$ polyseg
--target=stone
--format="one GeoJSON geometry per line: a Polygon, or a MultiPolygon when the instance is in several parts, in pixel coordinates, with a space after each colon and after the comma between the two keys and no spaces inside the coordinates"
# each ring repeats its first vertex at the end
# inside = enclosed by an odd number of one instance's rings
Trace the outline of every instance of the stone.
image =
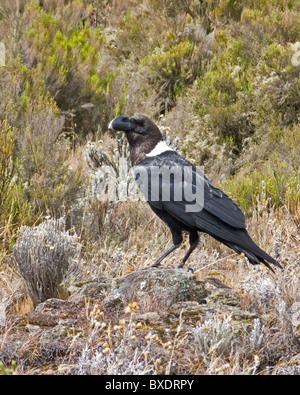
{"type": "Polygon", "coordinates": [[[135,301],[137,302],[141,313],[155,311],[167,311],[174,303],[182,301],[195,301],[199,303],[205,303],[205,299],[209,294],[203,282],[198,280],[195,275],[182,270],[156,269],[152,269],[138,270],[120,278],[114,279],[110,295],[105,299],[104,303],[107,304],[107,301],[117,295],[118,301],[121,297],[125,304],[135,301]]]}

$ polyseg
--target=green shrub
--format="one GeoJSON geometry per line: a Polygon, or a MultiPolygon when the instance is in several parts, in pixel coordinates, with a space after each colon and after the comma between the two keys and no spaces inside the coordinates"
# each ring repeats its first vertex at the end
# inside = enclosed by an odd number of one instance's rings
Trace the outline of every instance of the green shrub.
{"type": "Polygon", "coordinates": [[[15,164],[15,136],[14,132],[10,126],[7,121],[3,121],[0,125],[0,219],[6,206],[8,197],[8,193],[12,180],[14,174],[15,164]]]}
{"type": "MultiPolygon", "coordinates": [[[[107,110],[105,98],[109,92],[111,83],[114,77],[114,73],[107,70],[105,66],[101,70],[101,55],[103,43],[103,36],[98,29],[94,29],[83,23],[77,14],[77,20],[65,21],[62,13],[54,15],[31,3],[26,7],[26,13],[31,21],[22,38],[22,61],[28,68],[27,79],[30,83],[33,91],[37,96],[51,94],[60,109],[64,111],[73,111],[75,116],[74,125],[76,134],[84,135],[97,129],[96,123],[101,121],[107,110]],[[89,131],[86,130],[86,125],[82,118],[83,111],[85,118],[89,118],[89,131]],[[82,106],[90,102],[96,102],[97,106],[93,105],[86,110],[82,106]]],[[[73,2],[75,7],[81,5],[84,9],[82,2],[73,2]]],[[[66,12],[70,11],[66,5],[66,12]]]]}
{"type": "Polygon", "coordinates": [[[171,109],[175,105],[178,98],[184,95],[199,75],[203,74],[213,53],[214,38],[205,32],[198,19],[193,20],[189,14],[180,18],[176,26],[165,31],[161,42],[156,46],[151,54],[142,59],[141,65],[145,70],[145,74],[151,89],[146,95],[149,95],[155,91],[160,107],[161,112],[171,109]]]}
{"type": "Polygon", "coordinates": [[[70,170],[70,160],[71,152],[68,141],[61,137],[63,125],[63,119],[59,116],[57,107],[53,101],[40,97],[39,101],[32,103],[28,110],[28,121],[26,126],[18,135],[18,157],[17,170],[19,181],[22,186],[23,194],[24,199],[31,202],[33,214],[48,213],[58,214],[57,210],[61,204],[63,199],[78,188],[79,184],[75,185],[74,181],[78,176],[79,169],[70,170]]]}
{"type": "Polygon", "coordinates": [[[197,115],[206,119],[207,128],[214,131],[216,138],[220,144],[225,144],[228,148],[238,154],[242,151],[244,139],[250,136],[254,133],[253,118],[253,99],[252,88],[249,82],[248,68],[239,57],[241,46],[240,40],[233,40],[231,44],[220,56],[216,56],[213,60],[210,70],[206,72],[204,76],[197,81],[197,91],[193,90],[194,100],[194,111],[197,115]]]}
{"type": "Polygon", "coordinates": [[[171,108],[176,98],[182,93],[186,86],[190,84],[194,76],[193,66],[191,60],[194,49],[194,44],[187,40],[184,40],[177,45],[171,46],[169,50],[164,53],[161,48],[157,48],[155,52],[141,61],[143,65],[150,69],[153,74],[151,78],[152,83],[157,86],[157,89],[161,91],[161,96],[165,101],[166,108],[171,108]]]}
{"type": "Polygon", "coordinates": [[[279,159],[275,151],[268,164],[261,169],[256,171],[252,169],[250,173],[241,172],[224,184],[222,186],[238,204],[244,212],[250,215],[254,207],[258,209],[261,202],[266,202],[268,208],[278,208],[286,205],[292,215],[297,215],[300,199],[299,187],[300,185],[300,167],[294,170],[287,161],[279,159]]]}
{"type": "Polygon", "coordinates": [[[20,188],[16,175],[17,164],[16,133],[10,126],[7,121],[3,121],[0,125],[0,242],[3,250],[10,250],[11,244],[14,240],[15,236],[15,229],[21,224],[29,220],[31,209],[30,203],[23,201],[20,188]]]}

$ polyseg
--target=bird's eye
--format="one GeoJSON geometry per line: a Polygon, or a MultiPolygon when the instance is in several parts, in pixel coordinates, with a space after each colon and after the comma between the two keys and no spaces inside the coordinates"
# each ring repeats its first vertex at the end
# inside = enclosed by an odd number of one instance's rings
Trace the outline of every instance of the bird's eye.
{"type": "Polygon", "coordinates": [[[143,119],[139,118],[135,118],[135,121],[137,125],[142,126],[143,126],[143,123],[144,125],[143,119]]]}

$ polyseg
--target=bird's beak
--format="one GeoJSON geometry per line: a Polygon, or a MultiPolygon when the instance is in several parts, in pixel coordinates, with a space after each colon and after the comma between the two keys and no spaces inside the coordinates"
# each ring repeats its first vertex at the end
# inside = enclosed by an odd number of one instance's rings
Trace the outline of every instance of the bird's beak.
{"type": "Polygon", "coordinates": [[[122,131],[126,132],[131,131],[134,127],[133,123],[132,122],[129,117],[121,116],[114,118],[110,123],[108,127],[109,130],[122,131]]]}

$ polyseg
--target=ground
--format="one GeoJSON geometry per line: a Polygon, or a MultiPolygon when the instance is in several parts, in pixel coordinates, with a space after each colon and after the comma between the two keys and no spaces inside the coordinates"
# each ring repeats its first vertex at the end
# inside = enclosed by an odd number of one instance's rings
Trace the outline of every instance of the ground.
{"type": "MultiPolygon", "coordinates": [[[[258,295],[247,295],[235,291],[220,280],[217,273],[203,277],[183,270],[155,269],[138,270],[121,277],[113,279],[106,278],[96,279],[72,285],[69,300],[48,299],[26,314],[16,314],[12,306],[22,303],[21,296],[9,305],[5,324],[2,320],[0,343],[0,359],[5,365],[1,370],[12,373],[12,360],[16,365],[16,373],[21,374],[53,374],[57,375],[78,374],[204,374],[300,374],[300,332],[299,322],[293,321],[292,311],[286,306],[278,306],[278,312],[273,306],[279,295],[270,295],[257,310],[250,306],[258,295]]],[[[266,282],[277,280],[261,269],[260,275],[266,282]]]]}

